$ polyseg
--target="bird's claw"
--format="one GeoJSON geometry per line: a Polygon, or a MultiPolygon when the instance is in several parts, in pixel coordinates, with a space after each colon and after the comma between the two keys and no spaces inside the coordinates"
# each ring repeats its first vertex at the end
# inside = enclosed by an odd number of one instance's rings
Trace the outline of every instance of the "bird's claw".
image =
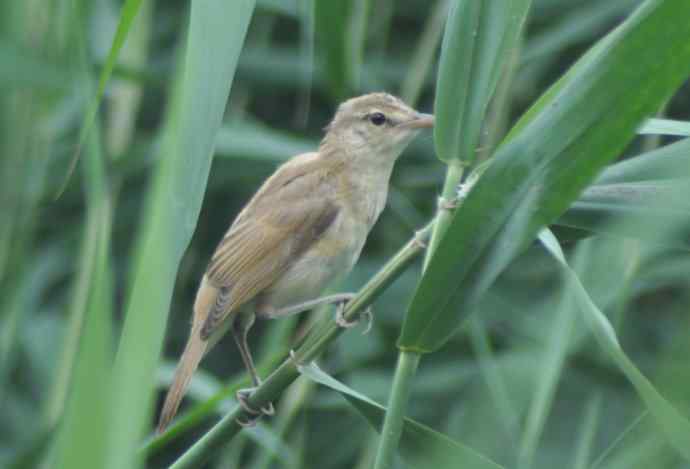
{"type": "Polygon", "coordinates": [[[367,325],[364,330],[362,334],[367,334],[371,329],[373,318],[371,307],[369,307],[359,315],[357,319],[350,321],[345,318],[344,313],[346,303],[344,302],[339,304],[336,310],[335,321],[338,326],[349,329],[357,325],[361,321],[361,317],[365,317],[367,321],[367,325]]]}
{"type": "Polygon", "coordinates": [[[266,406],[262,407],[258,410],[254,408],[248,403],[248,399],[251,394],[256,388],[249,388],[245,389],[241,389],[236,392],[236,397],[240,407],[250,416],[246,421],[239,418],[235,419],[239,425],[243,427],[254,427],[262,415],[270,416],[274,415],[275,411],[273,404],[269,402],[266,406]]]}

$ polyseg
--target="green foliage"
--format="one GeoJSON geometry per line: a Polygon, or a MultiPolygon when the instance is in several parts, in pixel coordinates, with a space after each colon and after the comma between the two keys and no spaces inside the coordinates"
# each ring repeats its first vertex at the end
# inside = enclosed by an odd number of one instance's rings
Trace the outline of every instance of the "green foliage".
{"type": "MultiPolygon", "coordinates": [[[[110,269],[110,234],[112,222],[110,202],[102,157],[99,152],[96,138],[90,137],[85,164],[85,176],[89,203],[80,266],[80,277],[84,279],[80,284],[86,287],[85,303],[76,305],[73,314],[71,337],[77,341],[73,350],[68,351],[62,364],[65,373],[69,380],[59,384],[70,389],[66,403],[55,402],[55,423],[64,407],[53,465],[57,468],[90,467],[103,467],[106,463],[106,449],[109,426],[108,414],[111,402],[111,384],[110,368],[112,357],[112,281],[110,269]]],[[[59,399],[65,394],[65,390],[57,386],[55,397],[59,399]]]]}
{"type": "Polygon", "coordinates": [[[219,128],[245,34],[254,9],[254,2],[249,0],[238,3],[231,25],[216,13],[223,1],[216,2],[194,2],[191,9],[189,33],[177,102],[173,101],[162,148],[165,152],[155,176],[147,206],[147,217],[142,225],[135,278],[126,314],[114,369],[115,384],[111,420],[108,467],[135,467],[136,452],[146,429],[152,402],[153,383],[146,378],[154,373],[161,347],[177,268],[195,227],[214,150],[216,133],[219,128]],[[208,48],[208,40],[224,46],[208,48]]]}
{"type": "Polygon", "coordinates": [[[586,322],[592,330],[597,341],[611,359],[613,359],[633,385],[671,444],[687,459],[690,459],[690,421],[678,413],[669,402],[664,399],[649,381],[638,369],[623,351],[612,326],[606,317],[595,305],[582,285],[577,275],[568,264],[556,238],[549,231],[543,231],[540,235],[540,240],[564,270],[565,276],[569,285],[573,292],[574,302],[582,312],[586,322]]]}
{"type": "Polygon", "coordinates": [[[475,159],[484,113],[507,61],[518,42],[518,38],[532,0],[511,1],[508,6],[502,1],[485,1],[459,0],[452,2],[446,25],[439,66],[434,108],[437,120],[434,130],[435,144],[438,157],[447,162],[456,159],[469,166],[475,159]]]}
{"type": "Polygon", "coordinates": [[[677,19],[678,10],[689,6],[683,2],[661,1],[646,3],[620,27],[603,39],[533,106],[517,125],[455,215],[452,224],[438,248],[444,256],[434,256],[416,293],[405,321],[399,344],[402,349],[430,352],[439,348],[447,341],[507,264],[530,243],[540,227],[551,222],[563,212],[609,160],[615,157],[635,134],[635,129],[643,119],[661,105],[689,75],[690,43],[682,41],[690,35],[690,24],[677,19]],[[660,47],[669,41],[684,44],[661,58],[660,47]],[[668,26],[664,37],[656,34],[663,24],[668,26]]]}
{"type": "Polygon", "coordinates": [[[687,1],[673,0],[393,1],[260,0],[171,2],[98,0],[28,0],[0,3],[0,327],[0,466],[9,468],[66,467],[228,468],[372,468],[380,440],[377,432],[386,418],[400,423],[401,439],[389,439],[393,467],[640,468],[676,469],[687,466],[690,431],[688,310],[690,161],[688,72],[690,35],[687,1]],[[249,383],[232,340],[222,340],[204,360],[176,419],[166,434],[153,435],[158,406],[185,340],[196,287],[214,247],[245,202],[275,167],[293,155],[315,149],[340,99],[380,89],[400,95],[421,111],[437,113],[435,136],[420,136],[396,165],[386,208],[352,274],[336,289],[360,293],[345,311],[351,319],[373,302],[374,328],[366,335],[336,327],[331,309],[277,321],[258,321],[249,338],[265,383],[249,398],[252,405],[275,404],[277,414],[251,430],[238,427],[234,392],[249,383]],[[398,336],[413,351],[435,351],[411,362],[403,386],[393,385],[398,336]],[[463,177],[458,209],[437,209],[437,196],[452,200],[463,177]],[[55,200],[76,153],[81,158],[60,199],[55,200]],[[434,232],[426,253],[420,246],[434,232]],[[396,405],[380,407],[394,394],[396,405]]]}
{"type": "MultiPolygon", "coordinates": [[[[401,441],[401,450],[407,459],[409,458],[414,467],[423,467],[428,464],[441,469],[457,468],[459,464],[478,469],[500,469],[501,467],[469,448],[452,440],[441,434],[411,419],[405,418],[401,441]]],[[[360,393],[338,381],[313,364],[306,366],[299,366],[300,373],[317,383],[324,385],[338,392],[362,414],[374,429],[380,428],[385,414],[386,408],[360,393]]]]}
{"type": "MultiPolygon", "coordinates": [[[[114,68],[120,51],[124,44],[130,29],[142,4],[142,0],[127,0],[123,6],[115,36],[109,53],[99,77],[96,93],[91,99],[89,106],[84,118],[80,132],[77,150],[68,169],[65,185],[69,182],[69,179],[78,159],[81,148],[85,143],[86,139],[94,124],[101,99],[114,68]]],[[[64,186],[58,191],[58,196],[63,192],[64,186]]]]}

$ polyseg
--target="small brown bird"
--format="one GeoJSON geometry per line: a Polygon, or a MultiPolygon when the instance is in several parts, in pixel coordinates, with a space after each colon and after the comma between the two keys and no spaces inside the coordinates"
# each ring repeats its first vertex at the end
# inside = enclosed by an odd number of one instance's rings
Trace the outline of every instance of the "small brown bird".
{"type": "MultiPolygon", "coordinates": [[[[395,97],[385,93],[374,93],[348,100],[340,105],[317,152],[298,155],[283,164],[263,185],[236,218],[214,253],[197,292],[190,336],[179,363],[159,420],[158,431],[162,432],[173,418],[194,372],[206,352],[230,329],[255,387],[260,384],[247,343],[247,333],[256,318],[275,318],[301,312],[326,303],[339,303],[336,318],[340,326],[349,326],[342,316],[342,307],[353,295],[341,294],[318,298],[333,281],[347,274],[356,263],[368,235],[386,203],[389,180],[395,161],[420,129],[433,127],[433,115],[419,113],[395,97]]],[[[251,414],[272,413],[272,407],[261,412],[245,406],[246,393],[238,393],[238,399],[251,414]]]]}

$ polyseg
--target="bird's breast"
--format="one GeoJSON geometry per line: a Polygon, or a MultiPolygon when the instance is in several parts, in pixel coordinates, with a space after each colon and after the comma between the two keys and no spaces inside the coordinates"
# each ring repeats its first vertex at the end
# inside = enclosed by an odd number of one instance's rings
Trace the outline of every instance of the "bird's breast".
{"type": "Polygon", "coordinates": [[[348,274],[357,261],[368,234],[368,226],[359,217],[355,217],[349,209],[343,208],[339,212],[337,217],[332,224],[312,246],[299,256],[280,278],[263,296],[261,303],[265,304],[269,311],[293,305],[320,297],[330,284],[348,274]]]}
{"type": "Polygon", "coordinates": [[[333,203],[338,206],[338,213],[335,219],[316,241],[295,260],[277,282],[263,294],[260,303],[264,304],[267,311],[278,309],[314,299],[322,295],[329,285],[348,274],[356,263],[370,231],[386,204],[389,173],[377,171],[370,173],[360,173],[357,178],[341,177],[334,183],[333,203]]]}

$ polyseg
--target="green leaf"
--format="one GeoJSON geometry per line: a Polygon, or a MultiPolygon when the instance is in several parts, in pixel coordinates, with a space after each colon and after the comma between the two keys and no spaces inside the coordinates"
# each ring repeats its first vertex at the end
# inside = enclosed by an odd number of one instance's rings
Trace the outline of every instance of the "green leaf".
{"type": "Polygon", "coordinates": [[[609,0],[605,2],[589,2],[575,8],[566,15],[558,15],[558,19],[552,25],[532,35],[527,42],[521,60],[523,64],[551,57],[556,60],[561,56],[563,50],[586,42],[597,35],[603,34],[610,28],[612,23],[631,10],[637,0],[609,0]]]}
{"type": "Polygon", "coordinates": [[[690,178],[690,139],[686,139],[654,150],[635,157],[624,160],[608,167],[597,177],[596,184],[627,183],[641,181],[674,178],[690,178]]]}
{"type": "Polygon", "coordinates": [[[602,401],[601,394],[595,393],[588,400],[583,417],[582,427],[579,430],[579,438],[572,467],[575,469],[588,469],[597,431],[601,417],[601,413],[602,401]]]}
{"type": "Polygon", "coordinates": [[[111,417],[108,468],[138,467],[137,448],[149,424],[153,397],[155,372],[162,344],[166,321],[178,265],[195,228],[209,172],[217,131],[220,126],[237,62],[254,6],[254,0],[246,0],[229,3],[223,0],[192,1],[191,16],[181,89],[174,94],[181,100],[171,106],[160,159],[144,215],[138,247],[136,270],[115,365],[114,403],[111,417]],[[218,11],[225,11],[232,5],[232,14],[219,16],[218,11]]]}
{"type": "Polygon", "coordinates": [[[690,136],[690,122],[676,120],[656,118],[649,118],[638,129],[638,133],[644,135],[652,135],[656,134],[661,135],[688,137],[690,136]]]}
{"type": "Polygon", "coordinates": [[[59,398],[66,394],[66,402],[56,402],[55,421],[48,422],[48,426],[55,425],[61,416],[56,448],[51,465],[56,468],[100,467],[104,465],[107,432],[109,427],[110,391],[112,355],[112,281],[110,269],[110,236],[112,217],[105,171],[95,131],[89,138],[86,161],[84,166],[86,183],[87,219],[75,295],[84,294],[84,303],[75,297],[75,307],[72,311],[71,326],[65,339],[62,369],[64,382],[58,381],[59,398]]]}
{"type": "Polygon", "coordinates": [[[690,249],[690,223],[681,224],[685,220],[690,220],[690,202],[687,196],[690,189],[690,179],[660,180],[590,186],[582,195],[554,224],[584,230],[595,233],[609,234],[646,240],[663,245],[685,249],[690,249]]]}
{"type": "Polygon", "coordinates": [[[95,95],[91,100],[85,115],[80,131],[77,149],[70,163],[64,182],[57,195],[59,196],[64,190],[78,161],[80,149],[85,142],[87,136],[95,122],[101,99],[114,68],[120,51],[126,40],[129,30],[132,25],[141,5],[143,0],[127,0],[122,8],[118,25],[108,56],[101,71],[95,95]]]}
{"type": "Polygon", "coordinates": [[[366,33],[366,23],[368,19],[367,10],[370,6],[369,0],[315,0],[315,30],[317,41],[317,52],[320,57],[324,70],[329,93],[339,102],[353,94],[359,87],[360,74],[366,33]]]}
{"type": "Polygon", "coordinates": [[[539,239],[562,268],[570,287],[574,294],[574,302],[578,307],[600,346],[622,371],[631,383],[644,403],[668,442],[675,447],[685,459],[690,460],[690,421],[669,403],[655,388],[651,383],[638,369],[621,348],[613,327],[605,316],[594,303],[583,286],[575,272],[568,264],[557,240],[548,230],[544,230],[539,234],[539,239]]]}
{"type": "MultiPolygon", "coordinates": [[[[403,457],[411,462],[425,463],[415,467],[433,467],[442,469],[464,467],[475,469],[498,469],[502,467],[468,447],[451,439],[447,436],[409,418],[405,418],[400,448],[403,457]]],[[[340,393],[378,431],[382,425],[386,410],[383,406],[343,384],[324,372],[313,363],[297,367],[301,374],[318,383],[328,387],[340,393]]]]}
{"type": "Polygon", "coordinates": [[[540,371],[537,376],[532,399],[526,417],[519,450],[518,467],[523,468],[534,467],[534,458],[548,417],[552,407],[558,385],[565,368],[573,332],[573,325],[575,318],[575,313],[569,303],[569,298],[564,296],[553,316],[547,343],[545,344],[543,356],[539,358],[538,366],[540,371]]]}
{"type": "Polygon", "coordinates": [[[599,43],[584,57],[523,116],[494,157],[492,162],[458,209],[449,228],[416,291],[404,323],[399,345],[403,349],[430,352],[442,346],[455,331],[503,269],[532,241],[541,227],[551,223],[564,212],[607,162],[616,156],[633,137],[640,121],[659,108],[690,73],[690,23],[683,18],[690,13],[690,4],[681,0],[653,0],[645,3],[625,22],[599,43]],[[671,50],[664,46],[669,43],[679,44],[671,50]]]}
{"type": "Polygon", "coordinates": [[[434,135],[438,157],[444,161],[459,160],[464,164],[471,164],[475,159],[475,148],[479,139],[483,118],[489,101],[495,89],[503,67],[517,43],[519,34],[531,2],[527,0],[510,1],[508,7],[503,0],[488,0],[480,2],[472,0],[456,0],[450,7],[442,46],[434,108],[436,116],[434,135]]]}

